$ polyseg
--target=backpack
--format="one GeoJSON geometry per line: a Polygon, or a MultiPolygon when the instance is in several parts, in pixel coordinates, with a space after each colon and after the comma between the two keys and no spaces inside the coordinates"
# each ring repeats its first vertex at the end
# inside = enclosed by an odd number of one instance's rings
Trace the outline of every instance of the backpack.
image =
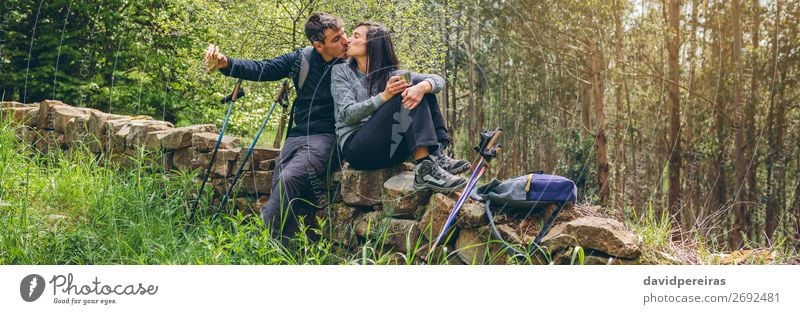
{"type": "Polygon", "coordinates": [[[577,187],[573,181],[565,177],[539,172],[534,172],[528,174],[503,181],[494,179],[488,183],[477,188],[471,196],[479,201],[485,202],[485,207],[493,236],[499,240],[507,248],[518,255],[524,254],[504,241],[494,225],[494,218],[491,210],[492,204],[521,210],[531,210],[540,209],[552,204],[557,204],[558,206],[545,223],[528,249],[537,248],[541,240],[547,233],[560,212],[567,204],[577,202],[577,187]]]}
{"type": "Polygon", "coordinates": [[[577,187],[573,181],[565,177],[538,172],[534,172],[526,175],[502,181],[495,179],[488,183],[477,188],[476,194],[482,198],[490,200],[497,205],[523,209],[538,209],[545,205],[556,203],[573,202],[577,201],[577,187]]]}
{"type": "MultiPolygon", "coordinates": [[[[293,68],[292,73],[297,73],[297,80],[295,86],[295,93],[298,94],[304,85],[308,74],[310,65],[309,60],[311,57],[313,51],[313,47],[306,47],[298,50],[300,55],[300,65],[293,68]]],[[[295,108],[292,104],[289,115],[289,119],[286,127],[285,138],[288,138],[289,130],[291,130],[294,120],[294,112],[295,108]]]]}
{"type": "Polygon", "coordinates": [[[313,47],[305,47],[300,50],[300,64],[299,69],[296,69],[298,74],[298,78],[297,85],[294,87],[297,94],[302,88],[304,84],[309,71],[310,66],[308,61],[311,57],[313,49],[313,47]]]}

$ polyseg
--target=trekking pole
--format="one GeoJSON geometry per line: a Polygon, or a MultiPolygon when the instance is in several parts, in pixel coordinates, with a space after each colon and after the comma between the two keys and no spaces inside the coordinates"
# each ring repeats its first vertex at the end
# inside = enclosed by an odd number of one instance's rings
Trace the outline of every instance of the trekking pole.
{"type": "Polygon", "coordinates": [[[264,119],[250,146],[244,159],[241,163],[231,183],[228,187],[225,194],[222,199],[222,203],[219,212],[223,212],[227,204],[228,198],[244,170],[246,164],[250,158],[255,147],[265,127],[275,108],[278,103],[284,104],[287,99],[288,91],[288,80],[284,80],[272,104],[268,113],[264,119]]]}
{"type": "Polygon", "coordinates": [[[450,228],[455,220],[460,209],[482,175],[488,167],[489,163],[501,150],[501,145],[495,145],[496,141],[502,133],[502,128],[496,128],[494,131],[482,132],[480,145],[474,148],[479,154],[479,158],[467,183],[464,190],[455,204],[436,239],[432,244],[428,256],[431,254],[450,228]]]}
{"type": "Polygon", "coordinates": [[[192,222],[196,213],[198,204],[203,193],[204,187],[207,181],[214,163],[215,163],[217,153],[225,132],[235,101],[240,97],[244,97],[244,90],[239,87],[241,87],[242,79],[238,79],[231,94],[221,100],[222,104],[228,102],[229,104],[219,135],[214,147],[211,158],[205,170],[200,188],[195,202],[189,217],[189,222],[192,222]]]}
{"type": "Polygon", "coordinates": [[[553,212],[545,223],[540,231],[532,242],[528,248],[528,251],[532,251],[534,248],[538,248],[544,236],[548,233],[554,222],[560,212],[565,206],[568,202],[561,202],[558,206],[553,212]]]}
{"type": "Polygon", "coordinates": [[[520,261],[524,261],[525,252],[517,249],[513,246],[504,240],[497,228],[494,222],[494,216],[491,210],[491,199],[487,198],[486,201],[485,208],[487,216],[489,223],[491,233],[496,239],[500,241],[500,244],[508,250],[514,253],[514,256],[520,261]]]}

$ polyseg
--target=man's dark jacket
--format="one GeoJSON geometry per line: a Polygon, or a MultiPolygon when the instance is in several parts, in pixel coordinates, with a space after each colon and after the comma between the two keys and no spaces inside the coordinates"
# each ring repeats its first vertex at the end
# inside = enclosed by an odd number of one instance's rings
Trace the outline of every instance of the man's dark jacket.
{"type": "MultiPolygon", "coordinates": [[[[297,96],[293,102],[294,110],[294,125],[288,133],[288,137],[313,135],[318,134],[335,133],[334,105],[330,87],[331,83],[330,74],[332,66],[342,62],[340,58],[335,58],[329,62],[325,62],[321,55],[314,49],[312,49],[308,73],[301,90],[297,92],[297,96]]],[[[251,81],[276,81],[284,78],[291,77],[296,87],[298,83],[298,73],[300,68],[302,48],[292,52],[284,54],[275,58],[258,61],[228,58],[229,68],[219,70],[224,75],[251,81]]]]}

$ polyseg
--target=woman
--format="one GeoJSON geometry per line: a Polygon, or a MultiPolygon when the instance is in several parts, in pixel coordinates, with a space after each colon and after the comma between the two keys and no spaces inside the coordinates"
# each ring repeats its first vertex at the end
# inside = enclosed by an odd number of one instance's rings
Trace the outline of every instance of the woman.
{"type": "Polygon", "coordinates": [[[378,23],[364,22],[359,24],[348,41],[349,62],[333,66],[331,73],[337,135],[342,154],[353,168],[367,170],[391,167],[399,164],[412,156],[416,163],[414,189],[431,189],[438,192],[449,193],[463,186],[467,180],[454,175],[470,168],[466,160],[453,160],[441,152],[450,140],[433,93],[439,92],[445,83],[441,76],[410,73],[410,84],[401,78],[402,71],[398,70],[398,60],[393,48],[390,31],[378,23]]]}

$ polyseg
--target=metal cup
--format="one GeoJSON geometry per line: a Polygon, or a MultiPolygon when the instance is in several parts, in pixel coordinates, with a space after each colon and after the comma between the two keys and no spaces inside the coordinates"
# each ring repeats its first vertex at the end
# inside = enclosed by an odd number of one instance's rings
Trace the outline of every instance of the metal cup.
{"type": "Polygon", "coordinates": [[[409,85],[413,84],[412,83],[411,78],[411,73],[408,71],[403,71],[399,76],[409,85]]]}

